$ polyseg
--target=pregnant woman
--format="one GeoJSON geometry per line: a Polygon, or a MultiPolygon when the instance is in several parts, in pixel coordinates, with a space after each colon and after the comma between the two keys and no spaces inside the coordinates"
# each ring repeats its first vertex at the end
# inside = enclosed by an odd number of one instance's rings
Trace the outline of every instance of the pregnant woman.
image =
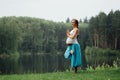
{"type": "Polygon", "coordinates": [[[66,33],[67,37],[66,44],[68,45],[67,50],[66,50],[64,55],[65,57],[66,58],[72,59],[71,60],[71,66],[74,70],[75,73],[77,73],[77,68],[82,64],[81,51],[80,44],[78,42],[77,38],[79,33],[78,24],[78,20],[74,19],[72,21],[72,27],[73,29],[69,32],[68,30],[66,33]]]}

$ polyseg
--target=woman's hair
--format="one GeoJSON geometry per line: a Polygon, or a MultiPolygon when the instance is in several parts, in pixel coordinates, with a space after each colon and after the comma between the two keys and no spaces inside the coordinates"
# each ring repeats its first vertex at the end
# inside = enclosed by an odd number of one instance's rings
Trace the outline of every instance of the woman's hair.
{"type": "Polygon", "coordinates": [[[78,29],[78,25],[79,23],[77,19],[73,19],[71,20],[76,22],[75,23],[77,26],[78,29]]]}
{"type": "MultiPolygon", "coordinates": [[[[76,24],[78,29],[79,29],[78,26],[79,23],[77,19],[72,19],[72,21],[75,21],[75,25],[76,24]]],[[[77,39],[78,37],[80,35],[77,35],[77,39]]]]}

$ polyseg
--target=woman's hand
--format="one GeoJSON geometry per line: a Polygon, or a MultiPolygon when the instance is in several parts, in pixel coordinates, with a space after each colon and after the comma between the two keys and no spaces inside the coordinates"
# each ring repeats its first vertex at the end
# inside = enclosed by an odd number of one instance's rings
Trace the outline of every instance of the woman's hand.
{"type": "Polygon", "coordinates": [[[73,34],[71,36],[69,31],[66,32],[67,36],[68,37],[72,39],[73,39],[77,36],[78,32],[78,28],[75,28],[73,34]]]}
{"type": "Polygon", "coordinates": [[[66,32],[67,37],[69,37],[70,33],[70,31],[68,29],[66,32]]]}

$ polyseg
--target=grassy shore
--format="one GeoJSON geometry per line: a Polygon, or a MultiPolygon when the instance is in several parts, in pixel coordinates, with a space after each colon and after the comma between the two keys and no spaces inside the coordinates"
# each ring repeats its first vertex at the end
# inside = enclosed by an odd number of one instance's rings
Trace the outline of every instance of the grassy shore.
{"type": "Polygon", "coordinates": [[[76,73],[70,71],[64,72],[58,72],[50,73],[36,74],[18,74],[4,75],[0,75],[0,80],[120,80],[120,68],[116,69],[112,69],[98,70],[94,71],[93,69],[93,71],[79,70],[78,73],[74,74],[76,73]]]}

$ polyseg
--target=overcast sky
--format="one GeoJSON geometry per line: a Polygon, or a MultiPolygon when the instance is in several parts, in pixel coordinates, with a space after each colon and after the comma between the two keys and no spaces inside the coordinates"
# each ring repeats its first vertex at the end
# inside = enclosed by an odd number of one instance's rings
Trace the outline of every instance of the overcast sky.
{"type": "Polygon", "coordinates": [[[84,19],[86,16],[88,19],[92,16],[98,15],[99,11],[100,13],[101,11],[106,13],[107,15],[111,10],[115,11],[116,10],[120,10],[120,0],[0,0],[0,17],[5,16],[25,16],[41,18],[43,19],[57,21],[65,21],[67,18],[68,16],[71,20],[73,18],[80,19],[84,19]]]}

